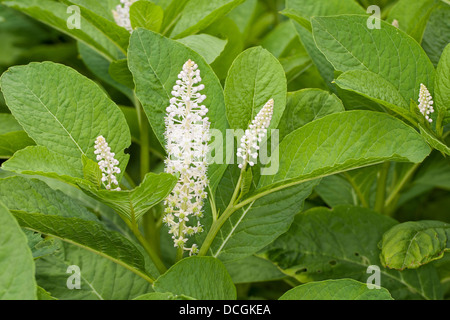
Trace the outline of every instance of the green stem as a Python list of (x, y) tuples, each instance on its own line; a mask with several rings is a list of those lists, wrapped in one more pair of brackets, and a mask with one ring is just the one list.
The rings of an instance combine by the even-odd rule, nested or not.
[(204, 256), (208, 251), (219, 230), (225, 222), (237, 209), (234, 205), (240, 190), (240, 187), (242, 180), (243, 173), (245, 169), (245, 165), (241, 170), (239, 178), (232, 196), (230, 201), (227, 207), (220, 217), (215, 221), (213, 223), (199, 251), (198, 256)]
[(140, 132), (140, 172), (141, 180), (143, 180), (145, 176), (150, 170), (150, 163), (149, 140), (149, 125), (147, 117), (146, 117), (141, 105), (136, 97), (135, 104), (137, 112), (139, 124)]
[(375, 205), (374, 207), (375, 211), (380, 212), (378, 213), (383, 213), (385, 206), (386, 185), (388, 173), (389, 173), (390, 162), (384, 162), (380, 168), (376, 191)]
[(351, 175), (346, 172), (343, 172), (343, 175), (350, 184), (355, 191), (363, 207), (368, 208), (369, 206), (366, 200), (359, 187), (355, 182), (351, 176)]
[(417, 163), (412, 166), (395, 186), (393, 190), (387, 198), (385, 204), (385, 208), (390, 208), (398, 199), (398, 195), (400, 192), (409, 181), (412, 176), (417, 169), (420, 165), (420, 163)]
[(167, 269), (158, 255), (152, 246), (150, 246), (139, 230), (137, 222), (135, 219), (135, 214), (133, 209), (132, 208), (131, 217), (131, 222), (126, 221), (126, 222), (132, 231), (135, 236), (144, 248), (148, 254), (158, 270), (161, 274), (166, 273)]
[(160, 248), (159, 229), (157, 225), (158, 220), (154, 217), (155, 208), (151, 208), (142, 218), (142, 224), (144, 233), (144, 237), (149, 245), (151, 246), (158, 255), (159, 256), (161, 255)]

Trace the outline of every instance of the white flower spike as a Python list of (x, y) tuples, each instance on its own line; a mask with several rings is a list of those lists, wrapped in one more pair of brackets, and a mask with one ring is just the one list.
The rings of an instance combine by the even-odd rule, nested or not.
[(120, 0), (121, 4), (116, 6), (116, 10), (112, 10), (113, 14), (115, 20), (117, 25), (126, 29), (131, 33), (133, 30), (130, 19), (130, 8), (133, 3), (137, 1), (138, 0)]
[[(207, 162), (208, 142), (210, 138), (210, 126), (209, 119), (205, 116), (209, 110), (201, 103), (207, 98), (199, 92), (204, 89), (204, 84), (198, 84), (201, 80), (199, 66), (189, 59), (183, 66), (172, 92), (173, 97), (170, 101), (170, 105), (166, 109), (167, 115), (165, 119), (166, 130), (165, 135), (168, 157), (165, 162), (165, 172), (173, 174), (179, 173), (180, 177), (178, 183), (165, 201), (166, 208), (163, 221), (168, 227), (174, 241), (174, 246), (189, 251), (190, 255), (198, 253), (198, 248), (195, 244), (190, 248), (185, 247), (188, 237), (201, 232), (203, 229), (198, 219), (202, 217), (202, 208), (207, 195), (205, 189), (208, 183), (207, 174)], [(197, 225), (192, 225), (192, 216), (197, 217)]]
[(432, 121), (433, 120), (429, 117), (434, 111), (433, 105), (433, 101), (430, 93), (425, 85), (421, 83), (418, 102), (419, 102), (419, 106), (418, 106), (420, 111), (424, 116), (427, 121), (431, 123)]
[(121, 190), (117, 179), (115, 175), (121, 173), (120, 168), (118, 168), (119, 161), (114, 158), (115, 154), (111, 152), (111, 149), (103, 136), (98, 136), (95, 142), (95, 150), (94, 152), (97, 156), (98, 165), (102, 172), (102, 183), (107, 190), (117, 191)]
[(259, 144), (267, 133), (267, 128), (269, 127), (273, 114), (274, 100), (270, 99), (263, 107), (256, 116), (249, 126), (249, 128), (245, 130), (244, 136), (241, 138), (241, 142), (240, 146), (237, 150), (237, 156), (243, 160), (243, 162), (239, 164), (239, 168), (243, 168), (247, 163), (251, 166), (255, 166), (254, 165), (258, 156)]

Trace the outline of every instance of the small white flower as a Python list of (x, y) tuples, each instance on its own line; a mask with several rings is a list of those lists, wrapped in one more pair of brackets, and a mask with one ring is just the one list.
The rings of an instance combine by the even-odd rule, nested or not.
[(418, 98), (419, 105), (419, 107), (418, 105), (420, 111), (424, 116), (427, 121), (431, 123), (432, 121), (433, 120), (429, 117), (434, 111), (433, 105), (433, 101), (430, 93), (425, 85), (421, 83), (420, 87), (419, 100)]
[(94, 153), (98, 162), (99, 167), (102, 172), (102, 183), (107, 190), (117, 191), (121, 190), (115, 174), (119, 174), (121, 172), (119, 166), (118, 168), (119, 161), (114, 158), (115, 154), (111, 152), (111, 149), (103, 136), (98, 136), (95, 142), (95, 149)]
[(121, 4), (116, 6), (116, 10), (112, 10), (113, 14), (115, 20), (117, 25), (126, 29), (131, 33), (133, 30), (130, 19), (130, 8), (133, 3), (137, 1), (138, 0), (120, 0)]
[(254, 166), (258, 156), (259, 144), (265, 136), (273, 115), (274, 100), (270, 99), (263, 107), (259, 112), (246, 130), (241, 140), (240, 146), (237, 150), (237, 156), (243, 160), (239, 165), (239, 169), (240, 168), (244, 167), (247, 162), (250, 166)]
[[(193, 254), (198, 251), (197, 246), (193, 244), (192, 248), (186, 248), (185, 244), (189, 237), (203, 230), (198, 219), (203, 216), (202, 208), (207, 195), (205, 189), (208, 183), (207, 174), (207, 164), (206, 159), (210, 137), (209, 126), (209, 119), (205, 116), (209, 110), (202, 103), (207, 97), (199, 92), (205, 88), (203, 84), (199, 84), (201, 80), (199, 66), (189, 59), (184, 65), (173, 88), (170, 104), (166, 109), (167, 115), (165, 119), (166, 130), (165, 134), (168, 157), (165, 162), (165, 172), (173, 174), (180, 173), (179, 181), (165, 201), (166, 209), (163, 221), (169, 228), (169, 233), (173, 234), (174, 246), (183, 248)], [(192, 217), (197, 218), (197, 225), (192, 227)]]
[(393, 26), (397, 28), (399, 28), (399, 24), (398, 20), (394, 19), (392, 23)]

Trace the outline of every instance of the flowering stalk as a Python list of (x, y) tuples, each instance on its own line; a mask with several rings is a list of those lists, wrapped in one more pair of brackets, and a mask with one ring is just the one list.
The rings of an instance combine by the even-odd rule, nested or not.
[[(202, 103), (207, 97), (199, 92), (204, 89), (204, 84), (198, 84), (201, 80), (200, 71), (194, 61), (188, 60), (183, 66), (172, 92), (173, 97), (170, 101), (170, 106), (166, 108), (167, 114), (165, 121), (166, 129), (165, 134), (168, 157), (165, 161), (165, 172), (173, 174), (179, 173), (180, 177), (178, 183), (165, 201), (166, 208), (163, 222), (168, 226), (174, 242), (174, 246), (178, 248), (178, 259), (182, 256), (184, 250), (189, 251), (190, 255), (198, 253), (198, 247), (195, 243), (189, 248), (185, 247), (189, 236), (202, 232), (203, 228), (199, 220), (203, 215), (202, 209), (207, 195), (205, 189), (208, 183), (206, 159), (210, 137), (209, 129), (210, 125), (208, 117), (204, 117), (209, 110)], [(192, 217), (196, 217), (197, 223), (192, 223)]]
[(263, 107), (252, 121), (247, 130), (246, 128), (244, 135), (241, 140), (240, 148), (237, 149), (237, 156), (243, 160), (239, 165), (239, 168), (243, 168), (247, 163), (253, 167), (258, 156), (259, 144), (267, 133), (267, 128), (269, 127), (273, 114), (274, 100), (270, 99)]
[(116, 6), (116, 10), (112, 10), (114, 18), (116, 22), (116, 24), (126, 29), (131, 33), (133, 30), (130, 19), (130, 8), (133, 3), (137, 1), (138, 0), (120, 0), (121, 4)]
[(115, 154), (111, 152), (111, 149), (103, 136), (98, 136), (95, 142), (95, 149), (94, 153), (98, 162), (99, 167), (102, 173), (102, 183), (107, 190), (117, 191), (121, 190), (117, 179), (115, 175), (121, 172), (119, 166), (118, 168), (119, 161), (114, 158)]
[(424, 116), (427, 121), (431, 123), (433, 121), (430, 117), (431, 113), (433, 113), (434, 112), (433, 103), (432, 97), (427, 88), (424, 84), (423, 85), (421, 82), (418, 103), (419, 101), (419, 106), (418, 106), (420, 111)]

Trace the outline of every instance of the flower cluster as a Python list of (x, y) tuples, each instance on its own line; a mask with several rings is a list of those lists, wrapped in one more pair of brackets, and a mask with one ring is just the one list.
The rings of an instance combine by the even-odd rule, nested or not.
[(430, 118), (430, 114), (434, 112), (433, 103), (432, 97), (427, 88), (424, 84), (420, 84), (420, 90), (418, 102), (419, 102), (419, 106), (418, 106), (421, 113), (423, 114), (427, 121), (432, 122), (432, 119)]
[[(168, 227), (174, 241), (174, 246), (189, 251), (190, 255), (198, 253), (198, 248), (195, 244), (190, 248), (185, 248), (189, 236), (202, 232), (203, 228), (199, 220), (203, 215), (202, 208), (207, 195), (205, 189), (208, 183), (207, 174), (207, 163), (206, 159), (210, 137), (209, 129), (210, 125), (208, 117), (204, 117), (209, 110), (202, 103), (207, 97), (199, 92), (204, 89), (204, 85), (198, 83), (201, 81), (199, 66), (189, 59), (183, 66), (172, 92), (173, 97), (170, 101), (170, 106), (166, 107), (167, 114), (165, 121), (166, 130), (165, 135), (168, 157), (165, 162), (165, 171), (172, 174), (179, 173), (180, 177), (178, 183), (165, 201), (166, 208), (163, 221)], [(197, 223), (191, 221), (192, 216), (196, 217)]]
[(270, 99), (263, 107), (252, 121), (248, 129), (246, 129), (241, 141), (240, 147), (237, 150), (237, 156), (243, 159), (243, 163), (239, 163), (239, 168), (244, 167), (247, 163), (253, 167), (258, 156), (259, 147), (258, 143), (262, 141), (267, 132), (267, 128), (269, 127), (273, 114), (274, 100)]
[(97, 155), (96, 157), (99, 166), (102, 172), (102, 183), (107, 190), (117, 191), (121, 190), (117, 179), (115, 175), (121, 173), (120, 168), (116, 167), (120, 162), (114, 158), (115, 154), (111, 152), (111, 149), (103, 136), (98, 136), (95, 142), (95, 149), (94, 153)]
[(133, 3), (137, 1), (138, 0), (120, 0), (121, 4), (116, 6), (116, 10), (113, 10), (113, 15), (117, 25), (126, 29), (131, 33), (133, 30), (130, 20), (130, 8)]

